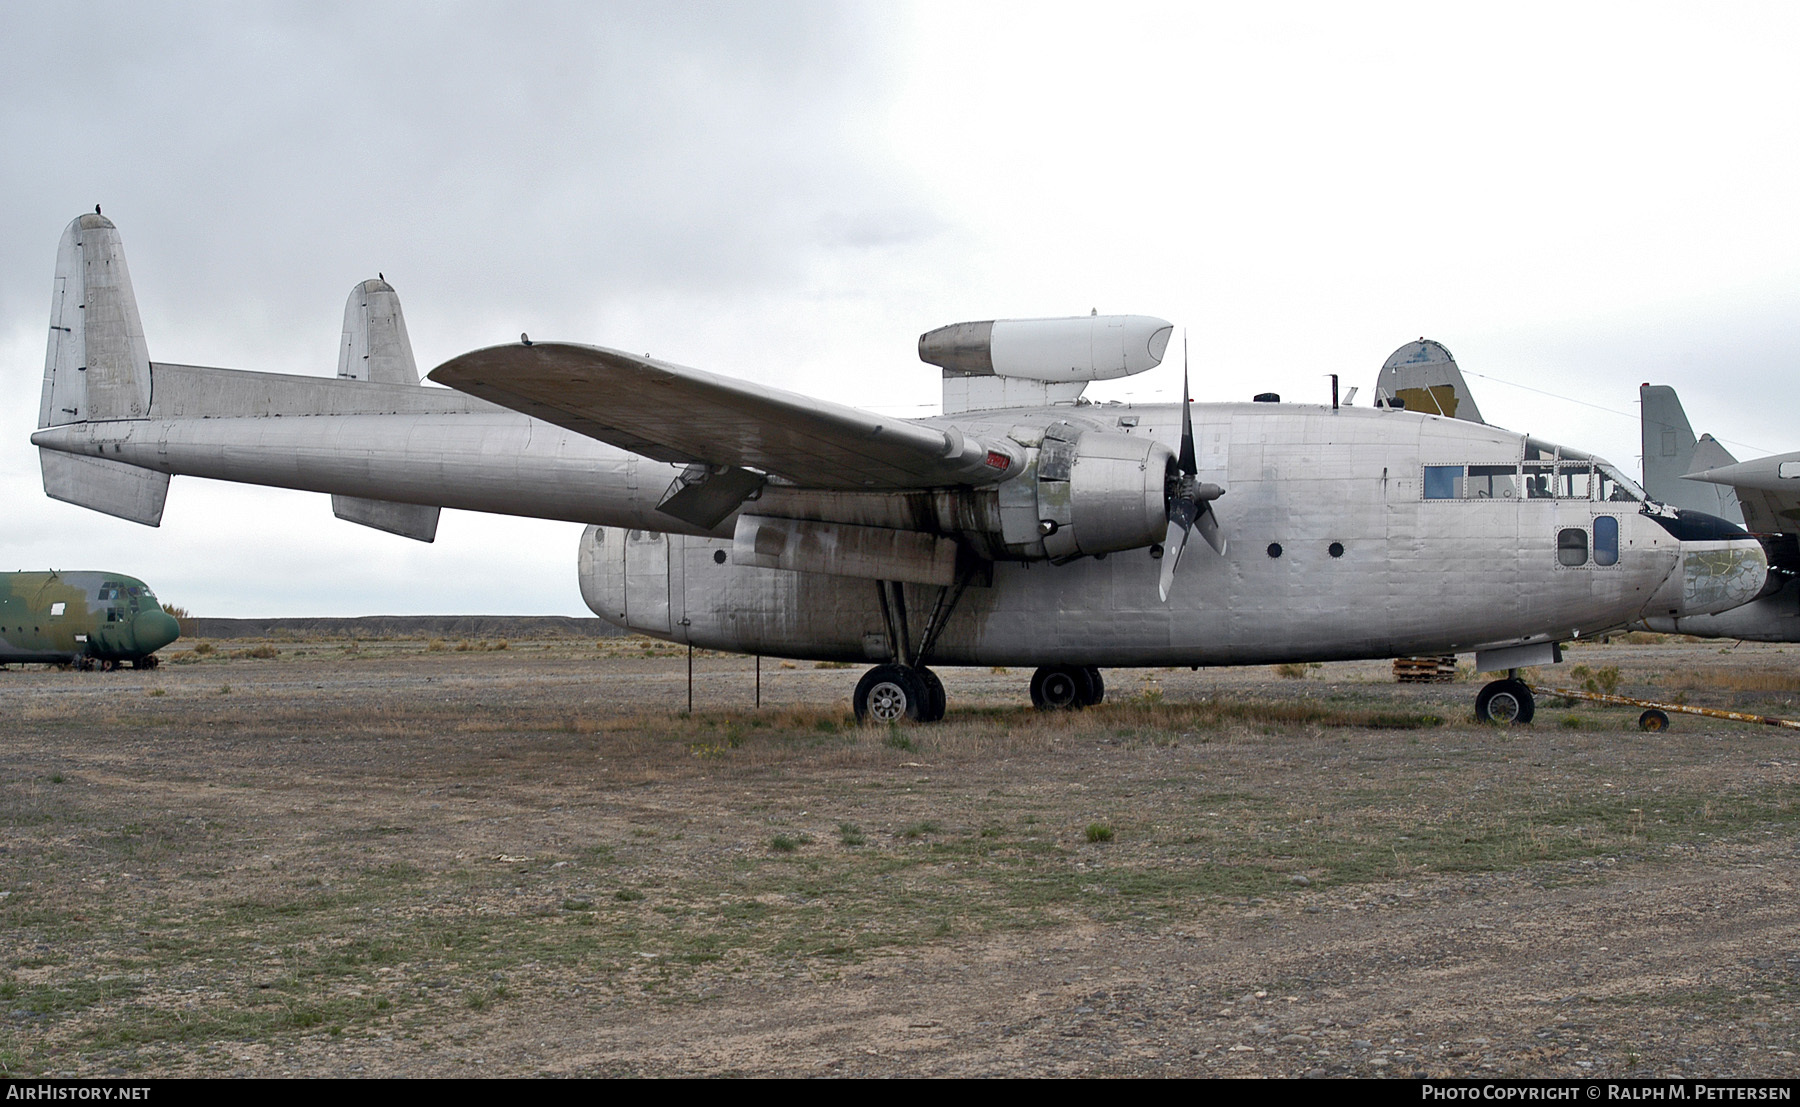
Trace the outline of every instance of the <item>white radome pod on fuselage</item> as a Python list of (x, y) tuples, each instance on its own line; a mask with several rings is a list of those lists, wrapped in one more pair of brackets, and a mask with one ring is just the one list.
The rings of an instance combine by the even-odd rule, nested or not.
[(922, 334), (918, 345), (921, 359), (953, 373), (971, 376), (990, 376), (1058, 383), (1110, 380), (1143, 372), (1161, 364), (1174, 326), (1166, 320), (1145, 315), (1095, 315), (1089, 316), (957, 323)]

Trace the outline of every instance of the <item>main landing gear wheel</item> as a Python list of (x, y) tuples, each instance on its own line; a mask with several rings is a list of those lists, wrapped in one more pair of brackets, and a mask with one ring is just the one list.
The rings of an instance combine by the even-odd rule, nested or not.
[(920, 715), (920, 722), (937, 722), (942, 720), (947, 710), (947, 699), (943, 684), (937, 675), (930, 668), (919, 667), (911, 670), (924, 687), (926, 694), (925, 712)]
[(158, 657), (153, 654), (132, 660), (131, 664), (134, 669), (150, 670), (157, 668), (159, 661)]
[(920, 677), (918, 671), (902, 665), (884, 664), (871, 669), (858, 683), (853, 698), (853, 706), (858, 722), (895, 723), (905, 719), (916, 721), (932, 721), (933, 704), (939, 702), (931, 690), (930, 683)]
[(1476, 698), (1475, 713), (1479, 721), (1500, 725), (1527, 724), (1531, 722), (1535, 712), (1535, 702), (1531, 690), (1521, 681), (1509, 678), (1491, 682), (1484, 687)]
[(1669, 716), (1664, 712), (1657, 709), (1650, 709), (1642, 713), (1639, 718), (1638, 723), (1640, 730), (1652, 733), (1659, 733), (1667, 730), (1670, 724)]
[(1041, 667), (1035, 671), (1030, 683), (1030, 694), (1034, 706), (1041, 710), (1069, 710), (1086, 707), (1099, 702), (1094, 678), (1098, 672), (1087, 667), (1059, 665)]
[(1105, 693), (1105, 684), (1099, 668), (1095, 666), (1083, 667), (1089, 678), (1091, 689), (1091, 697), (1088, 701), (1089, 705), (1097, 705), (1103, 702)]

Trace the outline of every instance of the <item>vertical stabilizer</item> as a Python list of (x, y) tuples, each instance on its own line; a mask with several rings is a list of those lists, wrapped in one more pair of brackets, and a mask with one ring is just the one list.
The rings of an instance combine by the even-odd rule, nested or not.
[[(153, 381), (145, 339), (119, 235), (113, 223), (97, 212), (76, 217), (66, 228), (59, 244), (54, 280), (50, 327), (37, 427), (41, 428), (71, 424), (140, 420), (148, 415)], [(40, 449), (41, 468), (47, 496), (148, 525), (159, 525), (169, 481), (168, 474), (101, 459)]]
[(1422, 338), (1400, 347), (1385, 361), (1378, 375), (1375, 393), (1378, 401), (1398, 400), (1403, 402), (1405, 409), (1477, 423), (1484, 421), (1454, 358), (1443, 344)]
[(38, 427), (69, 423), (144, 418), (148, 411), (152, 383), (147, 347), (118, 232), (112, 222), (98, 213), (81, 215), (67, 226), (59, 247), (53, 294), (52, 319)]
[(346, 303), (343, 332), (339, 352), (338, 377), (378, 383), (417, 385), (420, 381), (397, 293), (384, 279), (365, 280), (354, 287)]
[(1681, 479), (1685, 474), (1734, 464), (1736, 460), (1710, 434), (1697, 441), (1674, 388), (1644, 384), (1640, 386), (1643, 486), (1652, 499), (1681, 509), (1698, 511), (1741, 524), (1744, 516), (1736, 494), (1730, 487)]
[[(397, 293), (383, 278), (363, 281), (353, 288), (346, 303), (337, 377), (383, 384), (419, 385), (419, 378)], [(441, 511), (437, 506), (398, 503), (333, 494), (332, 509), (337, 518), (425, 542), (433, 542)]]

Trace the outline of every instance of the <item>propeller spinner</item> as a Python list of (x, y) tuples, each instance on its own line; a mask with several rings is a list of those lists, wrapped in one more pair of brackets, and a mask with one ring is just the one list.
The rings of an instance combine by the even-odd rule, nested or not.
[(1177, 565), (1190, 535), (1197, 527), (1204, 541), (1222, 556), (1227, 546), (1210, 503), (1225, 492), (1219, 485), (1198, 481), (1189, 396), (1186, 339), (1184, 334), (1184, 363), (1181, 442), (1176, 471), (1167, 480), (1168, 526), (1159, 581), (1160, 598), (1166, 603)]

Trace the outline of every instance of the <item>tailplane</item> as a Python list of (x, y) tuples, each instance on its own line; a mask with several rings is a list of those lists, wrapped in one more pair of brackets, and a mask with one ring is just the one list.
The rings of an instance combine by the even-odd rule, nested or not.
[(77, 423), (114, 424), (97, 436), (94, 456), (39, 449), (45, 491), (50, 497), (151, 526), (159, 526), (167, 492), (169, 475), (104, 459), (107, 440), (124, 441), (149, 413), (153, 382), (147, 347), (119, 235), (113, 223), (97, 211), (74, 219), (66, 228), (59, 246), (54, 282), (50, 332), (37, 427), (42, 428)]

